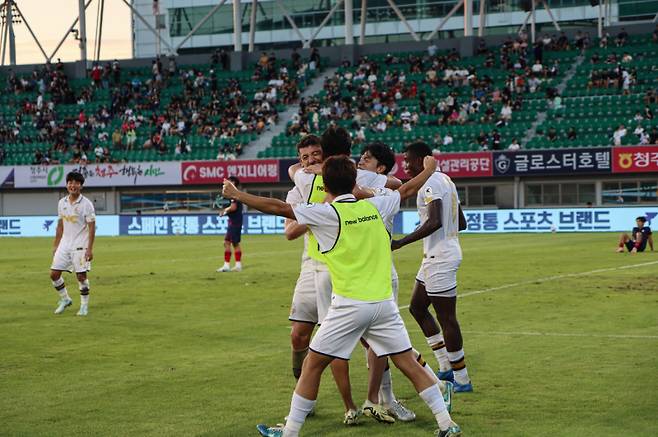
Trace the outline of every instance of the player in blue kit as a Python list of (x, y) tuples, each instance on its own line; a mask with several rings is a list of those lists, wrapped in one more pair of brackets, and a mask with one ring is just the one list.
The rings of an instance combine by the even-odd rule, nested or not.
[(617, 250), (620, 253), (624, 252), (624, 247), (631, 253), (644, 252), (648, 243), (652, 252), (654, 250), (652, 234), (650, 227), (646, 226), (646, 219), (644, 216), (636, 217), (636, 226), (632, 230), (631, 235), (624, 233), (620, 236), (619, 244)]
[[(228, 216), (228, 226), (224, 242), (224, 257), (225, 261), (223, 266), (217, 270), (217, 272), (242, 271), (241, 259), (242, 253), (240, 244), (243, 220), (243, 208), (242, 203), (232, 199), (229, 206), (220, 211), (219, 216)], [(233, 175), (228, 178), (236, 187), (240, 187), (240, 182), (238, 178)], [(235, 257), (235, 264), (233, 268), (230, 267), (231, 253), (231, 246), (233, 249), (233, 253)]]

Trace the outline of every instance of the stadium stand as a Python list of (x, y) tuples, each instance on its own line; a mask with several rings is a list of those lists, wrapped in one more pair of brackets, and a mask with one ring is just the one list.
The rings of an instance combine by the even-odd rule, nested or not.
[(122, 68), (117, 61), (92, 68), (89, 79), (68, 79), (62, 64), (47, 64), (28, 75), (18, 75), (11, 71), (1, 79), (5, 91), (0, 98), (0, 140), (4, 164), (31, 164), (208, 159), (231, 159), (240, 154), (243, 147), (278, 121), (278, 114), (289, 104), (296, 101), (300, 93), (317, 73), (320, 61), (278, 60), (272, 55), (263, 54), (257, 63), (247, 70), (235, 72), (224, 70), (214, 58), (208, 64), (177, 66), (173, 57), (166, 64), (154, 61), (150, 68)]
[(46, 65), (27, 76), (10, 73), (0, 79), (6, 92), (0, 96), (0, 154), (6, 165), (19, 164), (219, 159), (234, 159), (265, 130), (279, 121), (278, 116), (288, 105), (299, 104), (299, 111), (287, 122), (285, 132), (275, 137), (269, 147), (257, 153), (259, 158), (279, 158), (296, 156), (295, 144), (304, 133), (318, 133), (332, 123), (346, 127), (353, 134), (356, 154), (364, 142), (383, 141), (400, 152), (406, 143), (421, 137), (442, 152), (455, 152), (527, 148), (540, 149), (658, 143), (658, 121), (653, 117), (658, 108), (658, 30), (651, 34), (630, 36), (622, 30), (619, 34), (591, 41), (588, 35), (579, 33), (571, 41), (564, 35), (543, 35), (533, 47), (525, 34), (488, 48), (482, 40), (474, 56), (462, 58), (456, 50), (438, 51), (434, 45), (423, 51), (397, 52), (364, 56), (352, 65), (345, 61), (331, 76), (325, 78), (322, 91), (299, 101), (300, 94), (318, 74), (320, 59), (316, 50), (306, 62), (297, 56), (285, 61), (264, 53), (248, 70), (229, 72), (215, 53), (208, 64), (177, 66), (174, 57), (142, 68), (122, 68), (117, 61), (93, 68), (88, 79), (68, 79), (62, 65)]

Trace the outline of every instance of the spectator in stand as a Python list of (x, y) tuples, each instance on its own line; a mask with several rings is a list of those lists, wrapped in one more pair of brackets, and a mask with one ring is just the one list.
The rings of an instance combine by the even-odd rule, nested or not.
[(174, 154), (177, 155), (186, 154), (191, 152), (191, 147), (188, 143), (186, 138), (185, 135), (180, 134), (180, 137), (175, 148)]
[(444, 147), (449, 146), (453, 144), (454, 140), (450, 132), (448, 131), (445, 135), (442, 140), (442, 144)]
[(480, 131), (480, 132), (476, 139), (476, 143), (480, 146), (480, 150), (488, 150), (489, 146), (488, 141), (489, 141), (488, 137), (485, 133), (484, 131)]
[(501, 148), (501, 137), (500, 133), (496, 130), (493, 130), (491, 137), (491, 140), (492, 150), (500, 150)]
[(94, 153), (96, 161), (97, 162), (101, 162), (103, 157), (104, 152), (104, 148), (99, 144), (98, 143), (94, 149)]
[(113, 132), (111, 137), (112, 141), (112, 147), (115, 149), (119, 149), (119, 150), (123, 148), (122, 139), (122, 135), (120, 130), (117, 126)]
[(628, 37), (628, 33), (626, 32), (625, 28), (622, 27), (615, 40), (617, 47), (621, 47), (625, 45), (627, 41)]
[(125, 134), (126, 136), (126, 149), (128, 150), (132, 150), (137, 139), (137, 137), (135, 123), (131, 121), (128, 125), (128, 127)]
[(577, 132), (576, 130), (573, 126), (569, 128), (567, 132), (567, 139), (570, 140), (575, 140), (577, 137)]
[(508, 150), (513, 151), (517, 151), (521, 149), (521, 145), (520, 144), (516, 138), (513, 138), (512, 141), (508, 147)]
[(650, 135), (649, 136), (649, 144), (656, 145), (658, 145), (658, 128), (654, 126), (651, 131)]
[(623, 138), (627, 135), (627, 130), (624, 126), (623, 124), (618, 126), (618, 128), (614, 131), (613, 136), (613, 144), (616, 146), (620, 146), (622, 143)]
[(643, 119), (644, 118), (648, 120), (653, 120), (654, 116), (654, 115), (651, 109), (647, 104), (644, 109), (643, 115)]
[(547, 135), (547, 139), (551, 142), (556, 142), (558, 138), (558, 136), (557, 131), (555, 127), (549, 127)]

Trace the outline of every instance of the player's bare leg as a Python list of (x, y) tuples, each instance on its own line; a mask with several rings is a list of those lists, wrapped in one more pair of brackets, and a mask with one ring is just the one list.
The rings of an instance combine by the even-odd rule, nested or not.
[(455, 386), (454, 388), (456, 392), (465, 392), (472, 391), (472, 386), (467, 372), (464, 355), (463, 346), (463, 340), (456, 312), (457, 297), (432, 297), (429, 298), (435, 310), (444, 335), (449, 360), (454, 374)]
[(624, 248), (627, 242), (631, 240), (630, 236), (626, 233), (622, 233), (619, 241), (618, 248), (615, 250), (619, 253), (623, 253), (624, 252)]
[(241, 247), (239, 243), (233, 243), (233, 249), (235, 260), (235, 265), (232, 270), (232, 271), (236, 271), (238, 272), (242, 270), (241, 258), (242, 254)]
[(432, 350), (439, 365), (439, 371), (437, 375), (441, 380), (453, 380), (453, 374), (445, 344), (444, 338), (442, 334), (436, 319), (429, 311), (431, 303), (423, 283), (416, 281), (412, 293), (409, 310), (424, 334), (427, 342)]
[(69, 296), (66, 288), (65, 283), (62, 277), (62, 272), (58, 270), (50, 270), (50, 277), (53, 286), (59, 295), (60, 299), (57, 307), (54, 313), (57, 314), (61, 314), (67, 307), (72, 305), (72, 301)]
[(302, 367), (304, 360), (308, 354), (311, 337), (315, 324), (312, 323), (292, 321), (291, 332), (292, 360), (292, 372), (296, 380), (299, 380), (302, 371)]
[(415, 353), (411, 350), (403, 353), (392, 355), (390, 358), (398, 369), (410, 380), (421, 397), (431, 410), (435, 417), (441, 431), (438, 435), (453, 436), (457, 436), (461, 435), (461, 430), (452, 420), (446, 406), (438, 384), (434, 378), (426, 372), (416, 359)]
[[(351, 390), (351, 386), (349, 374), (349, 362), (345, 360), (337, 359), (331, 362), (331, 370), (337, 387), (344, 404), (346, 412), (344, 422), (347, 425), (356, 425), (358, 422), (358, 417), (360, 413), (353, 400)], [(304, 364), (302, 372), (302, 376), (305, 368), (306, 368)]]
[[(393, 392), (390, 371), (387, 357), (378, 357), (365, 341), (361, 339), (362, 344), (366, 349), (367, 362), (369, 371), (368, 376), (368, 386), (367, 399), (362, 408), (363, 414), (383, 423), (394, 423), (396, 418), (388, 409), (398, 405)], [(415, 420), (415, 414), (400, 405), (400, 409), (403, 421)]]
[(86, 316), (88, 313), (89, 293), (90, 289), (89, 282), (87, 278), (87, 274), (84, 272), (76, 273), (77, 279), (79, 283), (79, 287), (81, 299), (81, 305), (79, 310), (77, 314), (79, 316)]

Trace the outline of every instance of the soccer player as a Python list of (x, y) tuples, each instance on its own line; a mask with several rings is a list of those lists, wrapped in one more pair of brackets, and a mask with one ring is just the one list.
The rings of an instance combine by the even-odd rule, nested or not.
[[(440, 379), (452, 380), (455, 392), (469, 392), (473, 390), (465, 362), (462, 336), (456, 313), (457, 291), (457, 271), (462, 259), (462, 253), (458, 237), (458, 231), (466, 229), (466, 221), (460, 206), (455, 185), (447, 175), (437, 170), (421, 188), (417, 196), (417, 203), (420, 219), (420, 226), (414, 231), (401, 239), (392, 241), (392, 248), (395, 250), (421, 239), (423, 240), (423, 260), (417, 276), (410, 304), (410, 311), (422, 330), (439, 363), (440, 371), (438, 375)], [(407, 173), (413, 177), (422, 171), (424, 158), (432, 155), (432, 150), (426, 143), (419, 141), (408, 145), (405, 151), (404, 166)], [(434, 308), (443, 332), (443, 337), (435, 319), (428, 310), (431, 304)]]
[(650, 246), (652, 252), (654, 249), (651, 227), (646, 226), (646, 217), (641, 216), (636, 218), (636, 226), (632, 230), (631, 235), (624, 233), (620, 236), (619, 244), (617, 250), (618, 253), (623, 253), (625, 246), (631, 254), (645, 251), (647, 244)]
[[(317, 241), (311, 231), (308, 244), (308, 255), (313, 260), (318, 318), (321, 324), (331, 304), (332, 286), (329, 270), (319, 249)], [(322, 164), (316, 163), (294, 173), (293, 177), (296, 187), (306, 203), (321, 203), (325, 201), (326, 193), (323, 185)], [(348, 425), (357, 425), (361, 412), (353, 401), (349, 376), (349, 366), (347, 361), (337, 360), (331, 363), (331, 369), (345, 407), (344, 423)], [(325, 130), (320, 139), (323, 160), (333, 156), (350, 156), (352, 143), (350, 135), (344, 128), (331, 126)], [(357, 170), (357, 186), (371, 188), (399, 188), (401, 183), (397, 178), (384, 176), (370, 171)], [(379, 421), (390, 423), (395, 420), (384, 408), (376, 404), (366, 403), (366, 414)], [(296, 165), (289, 172), (294, 172)]]
[[(392, 378), (387, 358), (378, 359), (368, 345), (364, 344), (367, 351), (367, 360), (370, 371), (370, 376), (368, 388), (368, 397), (371, 402), (378, 397), (379, 403), (396, 419), (405, 422), (415, 420), (415, 414), (399, 402), (395, 397), (392, 386)], [(358, 164), (359, 169), (373, 172), (384, 175), (388, 175), (395, 165), (395, 153), (390, 147), (383, 143), (375, 142), (364, 147)], [(452, 382), (439, 382), (449, 412), (452, 392)], [(398, 298), (399, 284), (397, 272), (392, 262), (392, 287), (394, 299), (397, 305)], [(423, 359), (420, 353), (414, 349), (414, 353), (417, 360), (426, 370), (429, 374), (434, 375), (434, 371)], [(392, 236), (393, 228), (393, 216), (385, 223), (388, 231)], [(381, 381), (380, 385), (376, 381)]]
[(69, 296), (62, 275), (63, 271), (75, 272), (79, 285), (81, 300), (78, 316), (88, 316), (88, 310), (90, 286), (87, 276), (93, 257), (93, 246), (95, 238), (95, 210), (92, 202), (81, 194), (84, 183), (84, 176), (78, 172), (69, 172), (66, 177), (66, 187), (68, 194), (58, 202), (58, 221), (53, 248), (53, 260), (50, 275), (52, 284), (60, 296), (59, 303), (54, 314), (61, 314), (67, 307), (72, 305), (72, 300)]
[(461, 430), (452, 420), (446, 408), (438, 384), (416, 361), (404, 323), (392, 297), (390, 236), (384, 224), (385, 220), (399, 211), (401, 199), (412, 196), (436, 169), (436, 162), (432, 156), (424, 161), (425, 170), (394, 192), (389, 190), (390, 194), (359, 201), (352, 195), (356, 182), (356, 166), (347, 156), (335, 156), (324, 161), (322, 177), (328, 203), (293, 206), (280, 201), (239, 192), (228, 180), (224, 182), (224, 195), (238, 200), (263, 212), (291, 218), (310, 227), (326, 260), (334, 286), (331, 306), (320, 328), (311, 343), (310, 351), (303, 365), (303, 370), (292, 398), (290, 411), (284, 428), (269, 428), (264, 425), (257, 426), (261, 435), (276, 437), (294, 437), (298, 435), (308, 414), (315, 405), (322, 373), (331, 362), (337, 360), (348, 360), (360, 338), (364, 338), (378, 356), (390, 356), (394, 363), (411, 381), (436, 418), (439, 428), (438, 437), (461, 436)]
[[(219, 216), (228, 216), (228, 226), (224, 241), (224, 257), (225, 261), (223, 266), (217, 269), (217, 272), (226, 272), (233, 271), (240, 272), (242, 269), (241, 259), (242, 253), (240, 244), (243, 219), (243, 208), (241, 203), (232, 199), (230, 205), (224, 209), (220, 211)], [(240, 187), (240, 182), (238, 178), (231, 175), (228, 179), (232, 181), (236, 186)], [(233, 251), (235, 258), (235, 264), (233, 268), (230, 267), (231, 253), (231, 246), (233, 247)]]
[[(308, 255), (308, 226), (298, 224), (295, 220), (287, 218), (285, 222), (285, 235), (288, 240), (294, 240), (304, 235), (304, 245), (300, 273), (295, 286), (289, 318), (291, 322), (292, 368), (293, 375), (297, 381), (300, 377), (303, 362), (307, 354), (313, 330), (318, 321), (316, 292), (315, 287), (315, 271), (314, 262)], [(301, 139), (297, 146), (300, 164), (304, 168), (322, 162), (322, 151), (319, 137), (312, 135), (308, 135)], [(306, 202), (297, 188), (293, 187), (288, 193), (285, 203), (295, 206)]]

